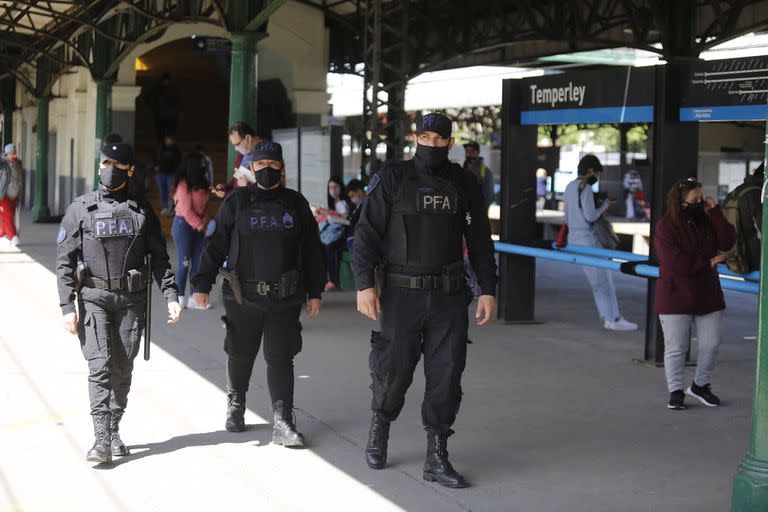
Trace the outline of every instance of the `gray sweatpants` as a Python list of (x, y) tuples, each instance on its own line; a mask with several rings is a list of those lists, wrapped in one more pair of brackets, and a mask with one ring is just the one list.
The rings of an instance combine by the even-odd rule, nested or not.
[(665, 349), (665, 354), (664, 358), (666, 379), (669, 392), (684, 389), (684, 373), (685, 357), (691, 338), (691, 327), (695, 324), (698, 341), (698, 360), (695, 375), (695, 383), (700, 386), (710, 384), (720, 344), (720, 328), (723, 311), (717, 311), (706, 315), (659, 315), (664, 335)]

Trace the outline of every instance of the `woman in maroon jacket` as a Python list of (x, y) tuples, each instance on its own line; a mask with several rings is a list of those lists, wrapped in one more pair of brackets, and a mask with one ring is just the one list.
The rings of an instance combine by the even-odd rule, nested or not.
[[(704, 199), (700, 183), (695, 178), (687, 178), (676, 183), (667, 196), (667, 211), (656, 227), (654, 245), (659, 259), (660, 275), (656, 286), (655, 311), (659, 316), (665, 339), (665, 371), (670, 398), (668, 408), (676, 410), (683, 410), (685, 393), (706, 405), (715, 407), (721, 403), (709, 388), (720, 342), (720, 325), (725, 303), (716, 266), (724, 260), (723, 253), (735, 244), (735, 232), (711, 196)], [(699, 346), (698, 361), (694, 382), (683, 392), (684, 357), (691, 339), (691, 328), (695, 323)]]

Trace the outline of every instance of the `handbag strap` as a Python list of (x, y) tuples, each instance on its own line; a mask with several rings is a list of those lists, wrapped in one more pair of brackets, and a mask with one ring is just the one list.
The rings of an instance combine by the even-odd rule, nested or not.
[[(587, 185), (586, 183), (582, 181), (579, 185), (578, 188), (578, 205), (580, 210), (582, 210), (582, 214), (583, 216), (582, 198), (582, 194)], [(587, 221), (588, 225), (593, 225), (594, 223)], [(586, 216), (584, 220), (586, 221)]]

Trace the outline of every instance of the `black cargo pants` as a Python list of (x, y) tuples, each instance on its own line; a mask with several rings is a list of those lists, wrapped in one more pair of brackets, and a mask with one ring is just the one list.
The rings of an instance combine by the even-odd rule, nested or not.
[(88, 363), (89, 371), (89, 389), (91, 414), (112, 413), (121, 416), (125, 410), (130, 389), (134, 360), (140, 348), (140, 340), (145, 326), (145, 292), (134, 293), (109, 291), (83, 287), (78, 305), (79, 317), (78, 331), (82, 352)]
[(396, 419), (403, 408), (406, 392), (412, 381), (416, 366), (423, 353), (426, 386), (422, 408), (422, 421), (426, 430), (436, 433), (448, 433), (457, 415), (462, 396), (461, 377), (465, 367), (468, 341), (468, 307), (472, 297), (468, 290), (451, 295), (435, 290), (418, 290), (395, 287), (387, 287), (382, 294), (381, 332), (373, 332), (371, 342), (372, 348), (369, 359), (373, 397), (372, 410), (392, 421)]
[(301, 325), (299, 321), (302, 304), (271, 306), (265, 306), (249, 303), (239, 304), (225, 294), (224, 298), (225, 316), (221, 318), (225, 322), (226, 332), (224, 347), (227, 356), (227, 391), (247, 393), (255, 359), (258, 353), (263, 339), (265, 360), (267, 365), (267, 380), (272, 403), (282, 401), (289, 406), (293, 407), (294, 385), (294, 374), (293, 359), (302, 349)]

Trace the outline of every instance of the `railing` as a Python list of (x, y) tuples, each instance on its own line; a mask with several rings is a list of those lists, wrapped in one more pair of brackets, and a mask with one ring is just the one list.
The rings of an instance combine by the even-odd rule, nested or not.
[[(592, 247), (569, 245), (563, 248), (545, 248), (511, 244), (503, 242), (495, 242), (495, 247), (497, 252), (533, 257), (566, 263), (601, 268), (645, 278), (659, 278), (659, 268), (647, 262), (647, 257), (632, 253)], [(759, 291), (759, 271), (744, 275), (733, 273), (723, 265), (719, 265), (718, 269), (721, 285), (723, 289), (758, 295)]]

